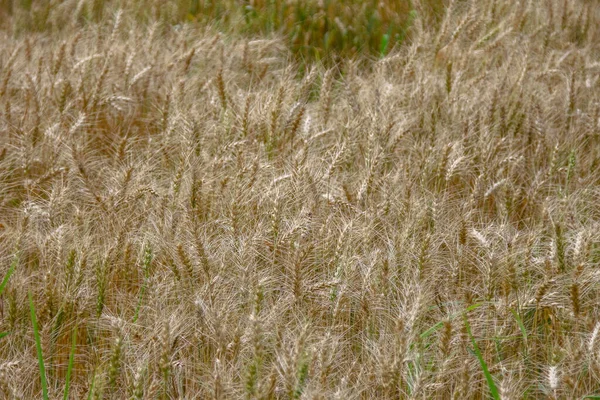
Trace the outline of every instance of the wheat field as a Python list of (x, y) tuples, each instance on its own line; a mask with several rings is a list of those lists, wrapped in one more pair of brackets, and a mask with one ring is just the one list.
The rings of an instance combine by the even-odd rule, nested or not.
[[(244, 29), (242, 12), (256, 1), (21, 1), (1, 0), (0, 5), (0, 399), (600, 399), (600, 4), (595, 0), (498, 0), (410, 1), (394, 44), (382, 32), (370, 47), (360, 50), (354, 44), (375, 34), (336, 22), (339, 32), (355, 34), (324, 42), (313, 24), (300, 52), (295, 22)], [(237, 6), (217, 12), (206, 8), (210, 4)]]

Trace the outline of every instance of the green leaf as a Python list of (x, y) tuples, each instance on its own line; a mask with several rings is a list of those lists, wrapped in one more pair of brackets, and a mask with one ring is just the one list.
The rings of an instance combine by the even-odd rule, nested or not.
[(69, 395), (70, 383), (71, 376), (74, 363), (75, 350), (76, 346), (77, 330), (77, 326), (75, 326), (72, 336), (72, 342), (67, 373), (65, 380), (65, 387), (63, 400), (68, 400)]
[[(429, 336), (439, 329), (439, 328), (443, 326), (444, 322), (445, 321), (440, 321), (434, 325), (421, 334), (420, 336), (423, 340)], [(450, 321), (461, 315), (463, 315), (478, 308), (484, 304), (482, 303), (477, 303), (468, 307), (464, 310), (455, 314), (450, 317)]]
[(1, 296), (11, 276), (14, 272), (16, 268), (16, 266), (18, 262), (18, 256), (15, 255), (15, 256), (7, 273), (3, 279), (2, 283), (0, 285), (0, 294)]
[(31, 319), (33, 327), (37, 354), (40, 373), (41, 384), (42, 388), (42, 396), (44, 400), (49, 400), (48, 392), (48, 388), (45, 369), (42, 351), (41, 342), (38, 326), (34, 305), (32, 297), (31, 292), (28, 293), (30, 307)]
[(390, 39), (390, 35), (386, 33), (382, 36), (380, 46), (380, 56), (383, 57), (386, 55)]
[(0, 339), (1, 339), (9, 335), (11, 333), (9, 332), (0, 332)]
[(486, 363), (476, 342), (472, 334), (470, 326), (465, 316), (464, 320), (467, 331), (472, 343), (474, 348), (474, 352), (481, 366), (489, 388), (492, 395), (495, 400), (501, 400), (498, 390), (490, 373)]
[(512, 310), (510, 310), (517, 322), (522, 334), (525, 346), (527, 346), (528, 337), (526, 329), (519, 315), (516, 311), (511, 309)]
[(92, 378), (91, 386), (88, 395), (87, 400), (91, 400), (94, 393), (96, 380), (96, 372), (94, 372), (94, 374)]

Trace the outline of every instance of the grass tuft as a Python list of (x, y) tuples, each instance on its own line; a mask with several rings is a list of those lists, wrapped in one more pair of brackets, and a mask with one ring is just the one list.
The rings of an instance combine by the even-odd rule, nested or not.
[(38, 360), (40, 383), (41, 381), (42, 398), (45, 400), (49, 399), (48, 391), (48, 387), (43, 355), (42, 350), (41, 341), (35, 309), (31, 292), (29, 292), (29, 302), (31, 321), (33, 329), (34, 336), (36, 347), (36, 351)]

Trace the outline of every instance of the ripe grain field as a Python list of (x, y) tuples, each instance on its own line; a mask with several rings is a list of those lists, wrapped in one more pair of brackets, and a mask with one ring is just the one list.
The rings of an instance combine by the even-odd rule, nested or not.
[(483, 0), (343, 1), (74, 0), (41, 2), (0, 0), (0, 399), (600, 399), (600, 3), (596, 0)]

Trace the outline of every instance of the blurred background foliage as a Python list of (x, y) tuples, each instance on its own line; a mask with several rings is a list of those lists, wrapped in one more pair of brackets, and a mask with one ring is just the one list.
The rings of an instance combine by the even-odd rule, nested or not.
[[(149, 23), (158, 22), (166, 27), (189, 23), (215, 28), (227, 34), (242, 34), (246, 36), (259, 36), (279, 34), (285, 37), (293, 54), (302, 62), (321, 61), (327, 63), (343, 58), (354, 58), (363, 53), (376, 57), (385, 55), (394, 47), (409, 39), (416, 17), (429, 26), (439, 24), (445, 5), (445, 0), (176, 0), (172, 1), (156, 0), (72, 0), (60, 1), (0, 0), (0, 21), (9, 20), (4, 17), (18, 14), (19, 18), (10, 19), (18, 22), (16, 26), (7, 27), (15, 32), (59, 30), (75, 21), (82, 24), (101, 20), (108, 13), (113, 13), (120, 8), (132, 12), (138, 18)], [(65, 13), (65, 8), (71, 8), (75, 12)]]

